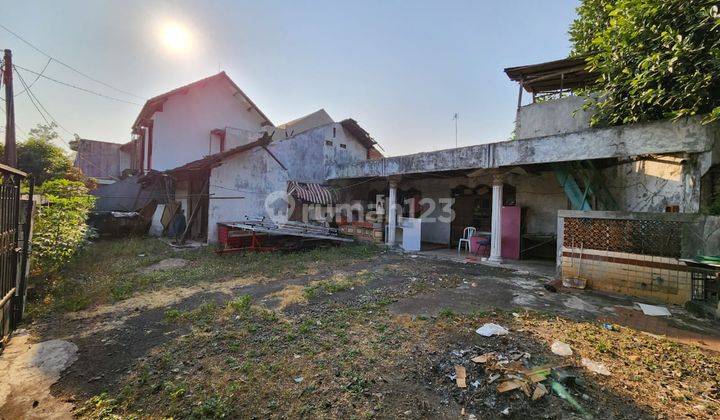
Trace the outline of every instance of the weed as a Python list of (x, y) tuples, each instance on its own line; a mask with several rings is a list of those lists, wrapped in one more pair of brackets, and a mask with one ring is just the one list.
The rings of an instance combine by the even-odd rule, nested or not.
[(246, 314), (249, 312), (251, 305), (252, 298), (249, 294), (245, 294), (233, 300), (232, 300), (227, 303), (227, 309), (232, 313), (242, 314)]
[(444, 308), (440, 310), (438, 314), (440, 318), (454, 319), (456, 315), (452, 309), (446, 308)]
[(170, 309), (165, 312), (165, 316), (164, 317), (165, 321), (169, 323), (173, 323), (179, 321), (183, 316), (183, 312), (177, 309)]
[(232, 407), (228, 398), (217, 395), (214, 395), (201, 402), (199, 406), (194, 408), (192, 412), (193, 416), (204, 418), (210, 417), (211, 418), (223, 418), (228, 417), (231, 412)]

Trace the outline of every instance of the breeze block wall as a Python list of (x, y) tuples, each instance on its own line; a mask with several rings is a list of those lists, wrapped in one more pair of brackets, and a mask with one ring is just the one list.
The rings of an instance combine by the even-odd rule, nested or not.
[(692, 268), (681, 262), (680, 258), (690, 258), (700, 255), (717, 255), (720, 238), (720, 220), (716, 217), (693, 214), (560, 211), (558, 223), (558, 270), (561, 278), (578, 277), (585, 278), (590, 289), (624, 294), (676, 304), (683, 304), (692, 299)]

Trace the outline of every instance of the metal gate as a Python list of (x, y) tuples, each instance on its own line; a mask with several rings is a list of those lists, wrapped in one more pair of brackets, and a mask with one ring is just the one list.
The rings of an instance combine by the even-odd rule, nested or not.
[(0, 337), (3, 343), (22, 318), (25, 304), (27, 262), (32, 209), (32, 180), (29, 185), (29, 198), (27, 202), (25, 212), (21, 213), (21, 184), (27, 177), (26, 173), (0, 163)]

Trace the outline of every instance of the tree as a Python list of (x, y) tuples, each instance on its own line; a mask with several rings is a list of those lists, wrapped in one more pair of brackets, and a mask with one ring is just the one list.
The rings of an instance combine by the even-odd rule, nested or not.
[(583, 0), (577, 10), (578, 16), (571, 26), (570, 35), (575, 56), (588, 55), (588, 67), (600, 75), (597, 85), (582, 92), (588, 97), (586, 105), (597, 107), (591, 123), (595, 125), (614, 125), (669, 118), (675, 119), (693, 115), (704, 115), (704, 122), (720, 120), (720, 44), (720, 15), (717, 1), (694, 0)]
[(27, 140), (19, 144), (17, 149), (18, 157), (18, 168), (33, 175), (36, 183), (39, 185), (50, 179), (63, 178), (73, 165), (65, 151), (60, 147), (52, 143), (60, 137), (55, 130), (56, 125), (53, 123), (49, 125), (38, 124), (35, 128), (30, 130)]

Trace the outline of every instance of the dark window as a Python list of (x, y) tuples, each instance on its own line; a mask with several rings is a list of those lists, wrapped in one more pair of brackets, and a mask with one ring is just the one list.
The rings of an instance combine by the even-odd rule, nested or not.
[(665, 212), (672, 213), (679, 213), (679, 205), (669, 205), (665, 207)]
[(328, 146), (332, 146), (333, 144), (334, 143), (330, 140), (326, 140), (325, 143)]
[(345, 144), (340, 144), (340, 148), (345, 149), (347, 148), (347, 145)]
[(333, 127), (333, 138), (337, 137), (336, 136), (336, 127)]

